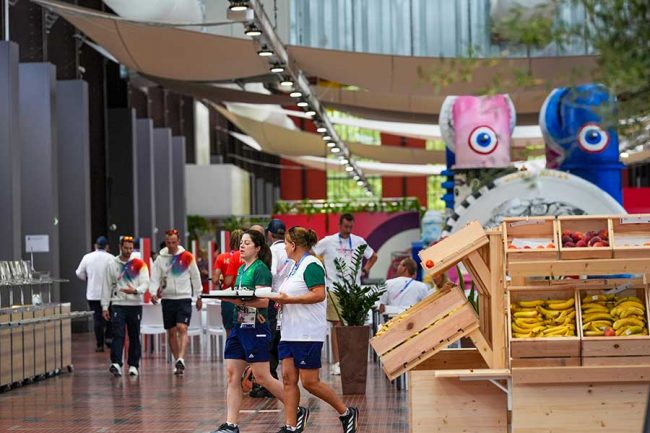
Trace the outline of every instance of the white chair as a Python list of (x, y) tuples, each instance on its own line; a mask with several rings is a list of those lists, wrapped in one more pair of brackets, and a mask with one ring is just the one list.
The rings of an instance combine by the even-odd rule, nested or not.
[(220, 300), (215, 302), (206, 303), (207, 317), (207, 324), (206, 328), (208, 352), (212, 358), (212, 336), (216, 337), (217, 341), (217, 359), (221, 359), (223, 352), (223, 342), (226, 337), (226, 332), (221, 314), (221, 304)]
[[(152, 304), (148, 303), (142, 305), (143, 308), (140, 329), (140, 334), (144, 337), (148, 335), (152, 336), (153, 348), (155, 350), (160, 350), (160, 344), (159, 339), (160, 335), (166, 336), (166, 332), (163, 325), (162, 308), (161, 304)], [(168, 344), (165, 343), (166, 355), (168, 350)]]
[(200, 338), (200, 342), (202, 341), (203, 331), (202, 316), (202, 312), (196, 311), (194, 302), (191, 306), (193, 310), (188, 328), (187, 334), (190, 339), (190, 347), (191, 353), (194, 353), (194, 338), (192, 337), (199, 336)]

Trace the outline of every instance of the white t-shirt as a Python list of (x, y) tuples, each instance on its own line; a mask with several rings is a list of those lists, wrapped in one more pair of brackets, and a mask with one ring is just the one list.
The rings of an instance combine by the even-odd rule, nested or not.
[(77, 277), (87, 281), (87, 291), (86, 296), (87, 300), (101, 300), (102, 291), (105, 281), (105, 274), (108, 264), (113, 261), (114, 256), (102, 249), (98, 249), (90, 253), (85, 254), (76, 270)]
[(272, 262), (270, 270), (272, 275), (272, 288), (274, 292), (277, 292), (280, 286), (290, 271), (294, 263), (293, 261), (287, 257), (284, 241), (277, 240), (270, 247), (272, 255)]
[[(322, 301), (314, 304), (286, 304), (282, 306), (281, 333), (281, 341), (320, 342), (325, 342), (328, 325), (326, 319), (326, 298)], [(292, 269), (288, 276), (278, 290), (285, 293), (290, 296), (297, 296), (305, 294), (310, 290), (304, 280), (304, 272), (309, 265), (315, 263), (322, 269), (322, 264), (316, 257), (309, 255), (298, 261), (298, 269)]]
[(397, 277), (386, 281), (386, 290), (380, 299), (380, 303), (385, 305), (400, 306), (410, 306), (416, 304), (429, 295), (428, 287), (423, 283), (408, 277)]
[[(326, 275), (326, 284), (328, 288), (332, 287), (334, 281), (337, 281), (337, 273), (334, 259), (338, 257), (344, 260), (350, 270), (354, 254), (359, 245), (367, 245), (367, 242), (362, 237), (352, 234), (347, 238), (341, 238), (339, 233), (322, 238), (313, 249), (316, 255), (323, 257), (325, 265)], [(370, 259), (375, 251), (368, 245), (364, 253), (364, 258)], [(357, 284), (360, 284), (361, 276), (361, 272), (359, 272), (356, 278)]]

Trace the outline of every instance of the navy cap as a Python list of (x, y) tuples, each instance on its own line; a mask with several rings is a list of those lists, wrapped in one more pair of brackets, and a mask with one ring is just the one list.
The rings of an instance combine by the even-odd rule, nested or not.
[(269, 223), (266, 230), (274, 234), (279, 235), (284, 235), (286, 230), (286, 228), (285, 223), (278, 219), (272, 219)]
[(103, 248), (108, 244), (108, 241), (106, 237), (104, 236), (99, 236), (96, 240), (95, 244), (96, 243), (98, 247)]

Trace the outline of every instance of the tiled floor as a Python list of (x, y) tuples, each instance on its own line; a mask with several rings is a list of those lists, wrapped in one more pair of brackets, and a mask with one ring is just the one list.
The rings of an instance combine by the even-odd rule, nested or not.
[[(108, 352), (95, 354), (92, 334), (74, 334), (73, 339), (73, 360), (75, 369), (72, 374), (67, 373), (0, 394), (0, 432), (69, 433), (115, 433), (136, 432), (199, 433), (210, 432), (225, 420), (225, 368), (221, 361), (211, 361), (204, 355), (197, 353), (187, 357), (188, 369), (183, 377), (176, 377), (171, 372), (171, 366), (165, 363), (164, 355), (146, 353), (141, 364), (141, 375), (137, 378), (114, 378), (108, 371)], [(360, 432), (371, 433), (399, 433), (407, 431), (407, 392), (397, 390), (395, 386), (389, 383), (376, 363), (369, 364), (367, 391), (366, 395), (344, 396), (345, 403), (361, 409)], [(245, 396), (240, 423), (241, 433), (276, 432), (283, 423), (282, 405), (273, 399), (255, 399)], [(312, 412), (307, 431), (325, 433), (341, 432), (341, 426), (333, 409), (303, 391), (301, 404), (309, 406)], [(323, 372), (324, 379), (340, 393), (340, 379)]]

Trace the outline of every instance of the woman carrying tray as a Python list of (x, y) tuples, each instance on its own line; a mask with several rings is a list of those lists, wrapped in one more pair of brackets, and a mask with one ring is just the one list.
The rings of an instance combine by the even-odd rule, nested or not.
[(321, 350), (327, 334), (325, 276), (323, 265), (311, 252), (312, 248), (318, 241), (316, 234), (313, 230), (300, 227), (292, 227), (285, 236), (285, 248), (288, 257), (296, 263), (279, 289), (278, 297), (273, 300), (282, 306), (277, 318), (281, 328), (281, 339), (278, 350), (282, 363), (286, 425), (280, 429), (278, 433), (295, 432), (299, 422), (295, 415), (300, 401), (299, 378), (305, 389), (331, 406), (337, 411), (345, 433), (356, 433), (359, 413), (357, 408), (347, 407), (328, 385), (320, 381), (319, 375), (321, 366)]
[[(283, 402), (283, 391), (281, 382), (271, 376), (269, 365), (269, 353), (272, 334), (267, 321), (268, 298), (256, 298), (249, 300), (223, 297), (222, 301), (231, 302), (237, 306), (233, 320), (233, 328), (226, 341), (224, 352), (226, 363), (228, 385), (227, 390), (227, 420), (212, 433), (239, 433), (238, 420), (243, 395), (240, 380), (248, 362), (256, 382), (271, 392), (277, 398)], [(256, 230), (248, 230), (243, 234), (240, 245), (240, 257), (244, 264), (239, 268), (234, 288), (238, 290), (271, 286), (272, 278), (269, 268), (271, 261), (271, 253), (263, 235)], [(302, 409), (298, 415), (302, 419), (306, 418), (306, 409)]]

